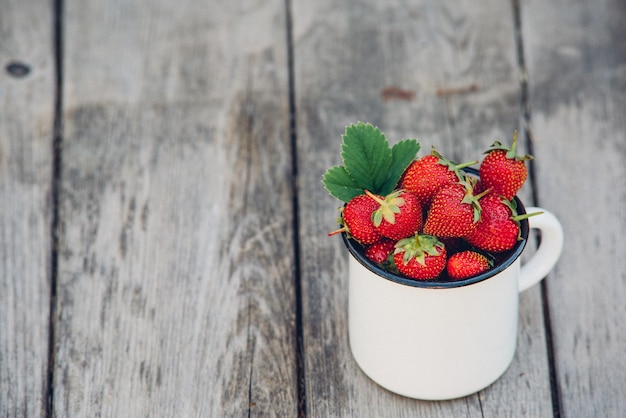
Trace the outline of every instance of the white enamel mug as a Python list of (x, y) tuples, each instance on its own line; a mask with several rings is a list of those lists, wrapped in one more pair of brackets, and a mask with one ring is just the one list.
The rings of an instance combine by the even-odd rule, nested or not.
[[(529, 212), (541, 211), (545, 212), (521, 222), (522, 238), (513, 249), (503, 255), (491, 270), (480, 275), (463, 281), (441, 283), (417, 281), (389, 273), (367, 259), (360, 245), (344, 236), (344, 240), (350, 252), (349, 265), (349, 337), (352, 353), (360, 368), (374, 381), (388, 390), (408, 397), (426, 400), (442, 400), (462, 397), (476, 392), (492, 384), (506, 371), (515, 354), (518, 326), (518, 294), (540, 281), (556, 264), (563, 246), (563, 231), (556, 217), (544, 209), (528, 207)], [(541, 242), (539, 248), (523, 266), (519, 259), (528, 238), (529, 227), (541, 230)], [(519, 213), (525, 213), (522, 203), (516, 197)]]

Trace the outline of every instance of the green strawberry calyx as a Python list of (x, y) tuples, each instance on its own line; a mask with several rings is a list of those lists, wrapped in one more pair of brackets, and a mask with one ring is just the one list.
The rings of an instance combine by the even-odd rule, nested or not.
[(379, 204), (381, 207), (372, 214), (372, 221), (377, 228), (381, 223), (384, 218), (389, 224), (395, 224), (395, 214), (401, 213), (400, 207), (405, 206), (406, 201), (399, 195), (403, 193), (403, 190), (398, 190), (390, 194), (383, 198), (374, 194), (365, 189), (365, 193)]
[(518, 214), (517, 209), (517, 204), (515, 200), (509, 200), (504, 197), (500, 196), (500, 200), (508, 207), (511, 212), (511, 219), (519, 225), (519, 221), (544, 213), (543, 211), (531, 212), (533, 213)]
[(434, 236), (425, 234), (419, 234), (419, 233), (414, 236), (402, 239), (397, 242), (395, 246), (394, 254), (403, 253), (403, 261), (404, 265), (407, 265), (411, 259), (415, 259), (420, 265), (425, 266), (425, 260), (426, 256), (437, 256), (441, 254), (440, 250), (445, 245)]
[[(522, 220), (530, 218), (530, 217), (539, 215), (544, 213), (543, 211), (539, 211), (530, 213), (520, 214), (517, 213), (517, 204), (515, 200), (509, 200), (504, 197), (500, 196), (500, 200), (508, 207), (511, 212), (511, 216), (510, 219), (516, 223), (519, 227)], [(518, 240), (522, 240), (521, 233), (521, 228), (518, 233)]]
[(467, 204), (472, 206), (473, 210), (473, 222), (476, 223), (481, 219), (482, 208), (479, 201), (480, 199), (491, 192), (491, 189), (488, 189), (476, 195), (474, 193), (474, 188), (477, 182), (477, 178), (467, 176), (458, 182), (465, 188), (465, 195), (461, 202), (463, 204)]
[(444, 166), (448, 167), (449, 170), (454, 172), (461, 181), (463, 177), (461, 171), (462, 169), (466, 168), (478, 163), (478, 160), (475, 160), (459, 164), (458, 164), (445, 158), (438, 152), (434, 146), (432, 146), (431, 151), (432, 155), (438, 158), (437, 163)]
[(487, 154), (493, 151), (501, 150), (506, 152), (506, 158), (517, 161), (525, 161), (535, 159), (532, 155), (527, 154), (522, 156), (523, 155), (517, 155), (516, 153), (517, 135), (517, 131), (514, 131), (513, 141), (510, 148), (503, 145), (500, 141), (496, 141), (492, 144), (488, 150), (483, 153)]

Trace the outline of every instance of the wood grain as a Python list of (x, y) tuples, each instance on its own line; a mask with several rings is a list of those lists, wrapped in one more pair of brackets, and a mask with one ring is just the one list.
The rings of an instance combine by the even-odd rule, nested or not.
[(0, 3), (0, 252), (0, 417), (38, 416), (45, 412), (48, 386), (48, 343), (49, 333), (51, 250), (51, 202), (52, 146), (54, 119), (54, 64), (51, 38), (53, 18), (50, 3), (43, 1), (24, 2), (9, 0)]
[[(400, 397), (379, 388), (359, 370), (350, 353), (347, 336), (347, 253), (338, 239), (326, 238), (326, 233), (333, 229), (339, 203), (327, 195), (320, 183), (322, 173), (329, 167), (340, 163), (340, 142), (345, 126), (360, 120), (370, 122), (380, 127), (392, 142), (415, 136), (422, 143), (422, 156), (434, 145), (451, 159), (464, 162), (477, 158), (495, 140), (509, 140), (519, 123), (521, 102), (514, 41), (513, 12), (510, 4), (494, 1), (480, 6), (460, 1), (446, 3), (425, 1), (398, 2), (355, 1), (338, 3), (329, 1), (309, 2), (293, 0), (295, 83), (300, 184), (304, 339), (308, 412), (313, 416), (547, 416), (552, 412), (540, 291), (537, 287), (521, 296), (519, 346), (514, 364), (499, 381), (479, 394), (450, 402), (421, 402)], [(390, 100), (389, 91), (402, 91), (402, 100)]]
[(58, 309), (58, 350), (55, 374), (54, 409), (59, 416), (294, 416), (297, 410), (294, 267), (291, 177), (289, 141), (285, 10), (282, 1), (225, 3), (148, 1), (134, 1), (120, 3), (65, 1), (64, 122)]
[[(203, 2), (199, 0), (98, 2), (62, 1), (63, 126), (60, 195), (54, 196), (53, 138), (55, 93), (54, 9), (52, 2), (7, 0), (0, 3), (0, 416), (397, 416), (438, 417), (461, 416), (621, 416), (626, 408), (626, 336), (623, 320), (626, 315), (625, 215), (626, 103), (626, 44), (623, 39), (626, 10), (620, 0), (487, 2), (412, 0)], [(340, 140), (346, 126), (359, 120), (373, 122), (392, 142), (416, 136), (425, 155), (432, 145), (457, 162), (475, 159), (494, 140), (510, 141), (513, 130), (526, 127), (536, 159), (533, 164), (536, 189), (530, 183), (521, 191), (522, 200), (552, 210), (563, 222), (567, 241), (561, 261), (547, 279), (545, 295), (539, 285), (521, 295), (517, 356), (503, 377), (479, 394), (448, 402), (422, 402), (393, 395), (366, 378), (352, 358), (347, 339), (347, 253), (339, 239), (329, 238), (339, 206), (320, 185), (323, 171), (340, 162)], [(520, 6), (525, 67), (518, 70), (513, 9)], [(54, 255), (58, 255), (56, 316), (50, 319)], [(289, 90), (288, 30), (293, 32), (294, 91)], [(528, 84), (530, 119), (525, 120), (520, 82)], [(292, 155), (289, 122), (295, 116), (297, 150)], [(553, 354), (556, 392), (551, 395), (549, 355)], [(60, 197), (59, 230), (53, 230), (55, 198)], [(544, 323), (543, 298), (547, 299), (550, 322)], [(298, 355), (304, 355), (304, 375), (298, 374)], [(53, 388), (48, 387), (50, 359), (53, 365)], [(288, 100), (295, 93), (295, 115)], [(55, 233), (60, 245), (52, 249)]]
[(547, 282), (555, 350), (556, 367), (563, 416), (622, 416), (626, 410), (626, 328), (623, 321), (626, 316), (626, 246), (623, 235), (626, 230), (626, 219), (623, 208), (626, 203), (626, 190), (624, 186), (626, 150), (626, 44), (624, 40), (626, 9), (622, 1), (604, 0), (592, 4), (580, 1), (522, 2), (524, 36), (528, 67), (532, 121), (537, 161), (538, 192), (541, 205), (556, 213), (563, 224), (566, 242), (562, 258)]

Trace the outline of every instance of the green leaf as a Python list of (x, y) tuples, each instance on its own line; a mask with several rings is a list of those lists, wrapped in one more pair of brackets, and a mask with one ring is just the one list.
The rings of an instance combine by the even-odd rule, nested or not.
[(323, 177), (323, 182), (327, 191), (334, 197), (342, 201), (348, 203), (352, 198), (364, 193), (363, 187), (360, 186), (350, 175), (347, 171), (344, 166), (336, 166), (327, 170)]
[(385, 183), (388, 170), (392, 162), (392, 153), (387, 140), (380, 130), (372, 125), (360, 122), (347, 127), (343, 137), (342, 152), (342, 158), (346, 170), (356, 183), (366, 189), (378, 194)]
[(395, 189), (400, 178), (404, 171), (416, 157), (421, 145), (414, 139), (406, 139), (391, 147), (384, 135), (379, 129), (368, 123), (357, 122), (359, 123), (346, 127), (345, 133), (342, 137), (341, 153), (343, 165), (330, 168), (323, 176), (323, 182), (327, 191), (333, 196), (346, 203), (367, 190), (375, 194), (387, 196)]
[(412, 162), (416, 157), (420, 149), (420, 144), (414, 139), (406, 139), (395, 144), (391, 149), (392, 155), (392, 160), (387, 174), (385, 183), (381, 187), (379, 194), (384, 196), (392, 192), (395, 188), (405, 170)]

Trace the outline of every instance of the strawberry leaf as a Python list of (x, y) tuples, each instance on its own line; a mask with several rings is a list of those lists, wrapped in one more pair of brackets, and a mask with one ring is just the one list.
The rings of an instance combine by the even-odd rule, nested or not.
[(370, 124), (360, 123), (346, 127), (345, 133), (342, 137), (342, 157), (343, 165), (333, 167), (326, 172), (323, 177), (323, 182), (326, 189), (332, 196), (344, 202), (349, 202), (352, 198), (365, 193), (366, 190), (378, 195), (386, 196), (394, 190), (400, 178), (405, 170), (415, 158), (420, 148), (419, 143), (413, 139), (404, 140), (391, 147), (384, 135), (379, 129)]
[(344, 166), (336, 166), (327, 170), (323, 177), (323, 182), (327, 191), (334, 197), (342, 201), (348, 203), (352, 198), (364, 193), (362, 188), (350, 175), (347, 171)]
[(384, 196), (393, 191), (397, 185), (402, 175), (406, 169), (416, 157), (420, 149), (420, 144), (414, 139), (406, 139), (394, 145), (391, 150), (392, 154), (392, 160), (386, 176), (386, 182), (381, 186), (381, 190), (377, 193)]
[(370, 190), (375, 193), (379, 192), (386, 181), (387, 173), (392, 162), (392, 152), (387, 140), (380, 130), (372, 125), (360, 122), (355, 125), (348, 126), (343, 137), (342, 152), (342, 157), (345, 168), (350, 176), (364, 189)]

